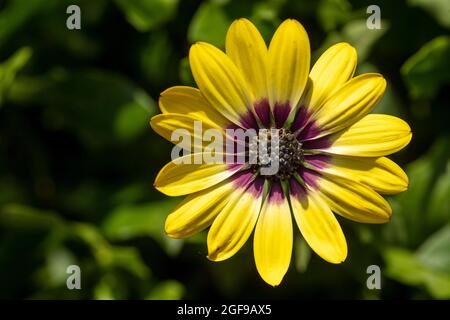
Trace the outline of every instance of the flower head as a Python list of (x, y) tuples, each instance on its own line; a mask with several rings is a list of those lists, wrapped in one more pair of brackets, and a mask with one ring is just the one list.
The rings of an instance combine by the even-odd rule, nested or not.
[[(173, 238), (188, 237), (208, 227), (208, 259), (215, 261), (227, 260), (237, 252), (254, 232), (253, 240), (254, 256), (258, 272), (265, 281), (274, 286), (279, 284), (289, 268), (293, 244), (294, 224), (298, 226), (304, 239), (319, 256), (331, 263), (342, 263), (347, 255), (347, 243), (335, 214), (361, 223), (386, 223), (391, 215), (391, 207), (380, 194), (393, 194), (406, 190), (409, 180), (401, 168), (385, 156), (398, 151), (408, 144), (412, 135), (409, 125), (397, 117), (369, 113), (381, 98), (386, 88), (386, 81), (380, 74), (368, 73), (354, 77), (357, 57), (355, 49), (347, 43), (338, 43), (326, 50), (310, 70), (310, 46), (306, 31), (298, 21), (289, 19), (283, 22), (276, 31), (268, 47), (254, 25), (246, 19), (239, 19), (232, 24), (226, 37), (226, 53), (208, 43), (196, 43), (190, 48), (189, 61), (198, 89), (189, 87), (173, 87), (161, 93), (160, 102), (161, 114), (152, 118), (151, 124), (154, 130), (170, 141), (172, 131), (181, 128), (193, 135), (195, 153), (181, 157), (191, 159), (206, 152), (206, 143), (198, 139), (194, 124), (201, 120), (203, 130), (214, 129), (236, 145), (243, 145), (245, 160), (232, 163), (192, 163), (172, 161), (161, 170), (155, 181), (156, 189), (170, 196), (189, 195), (166, 219), (166, 233)], [(258, 135), (248, 140), (230, 138), (227, 129), (256, 130), (267, 129), (264, 136)], [(263, 172), (276, 162), (277, 170), (271, 173)], [(253, 148), (264, 144), (264, 149)], [(255, 150), (268, 152), (255, 154)]]

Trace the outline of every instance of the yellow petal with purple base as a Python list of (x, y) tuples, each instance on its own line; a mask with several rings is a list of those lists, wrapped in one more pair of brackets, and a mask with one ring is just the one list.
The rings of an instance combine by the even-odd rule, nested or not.
[(337, 220), (326, 201), (315, 191), (309, 191), (306, 196), (291, 196), (290, 198), (294, 217), (301, 232), (304, 238), (311, 248), (321, 257), (325, 260), (331, 263), (340, 263), (344, 261), (347, 255), (347, 245), (345, 237)]
[(274, 184), (268, 199), (266, 199), (256, 226), (254, 237), (254, 254), (256, 266), (259, 273), (263, 280), (272, 286), (276, 286), (280, 284), (289, 267), (292, 253), (293, 241), (293, 234), (292, 219), (288, 202), (282, 193), (281, 187), (277, 184)]
[(218, 111), (204, 98), (199, 89), (186, 86), (174, 86), (161, 93), (159, 100), (159, 106), (163, 114), (174, 113), (188, 115), (200, 120), (206, 119), (214, 123), (223, 128), (231, 124), (231, 122), (227, 119)]
[(215, 164), (205, 163), (202, 161), (198, 164), (194, 163), (196, 156), (200, 159), (202, 158), (202, 154), (193, 154), (178, 158), (175, 162), (171, 161), (161, 169), (156, 178), (154, 184), (156, 189), (167, 195), (174, 196), (180, 196), (200, 191), (208, 188), (222, 181), (236, 173), (243, 165), (237, 165), (231, 166), (225, 163)]

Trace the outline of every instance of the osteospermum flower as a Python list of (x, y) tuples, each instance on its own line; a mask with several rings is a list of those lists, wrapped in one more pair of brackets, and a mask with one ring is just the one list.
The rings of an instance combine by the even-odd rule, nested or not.
[(348, 254), (346, 240), (334, 213), (354, 221), (365, 223), (386, 223), (391, 215), (391, 207), (380, 194), (394, 194), (408, 189), (408, 178), (401, 168), (385, 156), (398, 151), (408, 144), (412, 135), (409, 125), (397, 117), (369, 113), (381, 98), (386, 88), (386, 80), (378, 73), (368, 73), (354, 77), (357, 55), (355, 49), (347, 43), (338, 43), (326, 50), (310, 70), (310, 48), (308, 36), (301, 24), (295, 20), (286, 20), (277, 29), (268, 48), (255, 26), (246, 19), (239, 19), (232, 24), (226, 36), (226, 53), (207, 43), (196, 43), (190, 48), (189, 59), (193, 75), (199, 89), (188, 87), (173, 87), (163, 92), (159, 101), (162, 114), (152, 118), (151, 123), (154, 130), (169, 140), (172, 131), (177, 128), (183, 128), (194, 134), (193, 121), (202, 121), (203, 129), (213, 128), (224, 131), (228, 128), (258, 129), (263, 128), (277, 129), (279, 134), (279, 171), (269, 176), (261, 174), (262, 163), (177, 164), (172, 161), (159, 172), (154, 185), (158, 190), (170, 196), (190, 195), (167, 217), (165, 228), (169, 237), (182, 238), (190, 236), (210, 226), (207, 241), (209, 259), (215, 261), (227, 260), (240, 249), (254, 231), (253, 242), (254, 256), (258, 272), (265, 281), (274, 286), (279, 284), (289, 268), (293, 244), (294, 220), (306, 242), (321, 257), (331, 263), (342, 263)]

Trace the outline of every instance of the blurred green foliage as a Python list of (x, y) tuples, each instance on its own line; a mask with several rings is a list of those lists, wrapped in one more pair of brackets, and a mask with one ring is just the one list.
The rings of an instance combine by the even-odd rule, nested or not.
[[(212, 297), (235, 298), (450, 298), (450, 146), (449, 142), (450, 96), (450, 2), (446, 0), (376, 1), (381, 9), (382, 30), (368, 30), (365, 23), (368, 1), (327, 0), (313, 1), (276, 0), (259, 1), (219, 0), (95, 0), (0, 0), (0, 298), (149, 299), (168, 299)], [(330, 265), (317, 257), (299, 236), (296, 240), (292, 265), (282, 285), (274, 289), (264, 284), (255, 270), (250, 243), (230, 261), (213, 263), (206, 259), (205, 233), (183, 241), (169, 239), (164, 234), (164, 219), (180, 199), (168, 199), (153, 189), (152, 182), (159, 168), (169, 160), (170, 144), (151, 131), (147, 120), (156, 113), (159, 92), (176, 84), (194, 85), (187, 58), (189, 45), (196, 41), (206, 41), (223, 48), (227, 28), (233, 19), (246, 16), (255, 23), (267, 41), (279, 23), (287, 17), (299, 19), (309, 33), (314, 60), (330, 45), (338, 41), (348, 41), (357, 48), (359, 56), (358, 72), (379, 71), (388, 79), (388, 91), (375, 111), (401, 116), (410, 123), (414, 134), (411, 146), (394, 157), (408, 172), (411, 186), (407, 192), (390, 198), (394, 213), (391, 223), (381, 226), (361, 225), (340, 219), (349, 242), (349, 257), (342, 265)], [(82, 271), (82, 290), (66, 289), (67, 265), (78, 264)], [(383, 290), (368, 290), (366, 268), (373, 264), (381, 265)], [(67, 30), (66, 7), (75, 3), (81, 7), (81, 30)]]

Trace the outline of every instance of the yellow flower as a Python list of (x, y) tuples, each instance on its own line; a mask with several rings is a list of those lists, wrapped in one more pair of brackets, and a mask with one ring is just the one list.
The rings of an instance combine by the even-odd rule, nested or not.
[[(279, 171), (273, 175), (262, 175), (260, 171), (264, 164), (226, 163), (177, 164), (172, 161), (159, 172), (154, 185), (158, 190), (170, 196), (190, 195), (167, 217), (165, 228), (169, 237), (182, 238), (190, 236), (210, 226), (207, 241), (209, 259), (215, 261), (227, 260), (240, 249), (254, 231), (253, 242), (254, 256), (258, 272), (267, 283), (274, 286), (279, 285), (289, 267), (293, 244), (294, 220), (306, 242), (321, 257), (331, 263), (342, 263), (348, 254), (346, 240), (334, 213), (357, 222), (368, 223), (386, 223), (392, 212), (388, 202), (379, 194), (393, 194), (407, 190), (408, 178), (400, 167), (385, 156), (398, 151), (408, 144), (412, 136), (409, 125), (397, 117), (369, 113), (381, 98), (386, 88), (386, 81), (380, 74), (368, 73), (353, 77), (357, 60), (356, 50), (348, 43), (338, 43), (326, 50), (310, 70), (310, 47), (307, 33), (298, 21), (290, 19), (283, 22), (276, 31), (268, 48), (255, 26), (247, 19), (239, 19), (230, 26), (226, 39), (226, 53), (207, 43), (196, 43), (190, 48), (189, 58), (192, 72), (199, 89), (179, 86), (170, 88), (162, 93), (159, 101), (162, 114), (151, 118), (152, 129), (169, 140), (173, 129), (182, 128), (194, 134), (194, 120), (202, 121), (203, 130), (213, 128), (225, 133), (226, 128), (278, 128), (280, 147)], [(197, 143), (196, 148), (201, 150), (206, 145)]]

